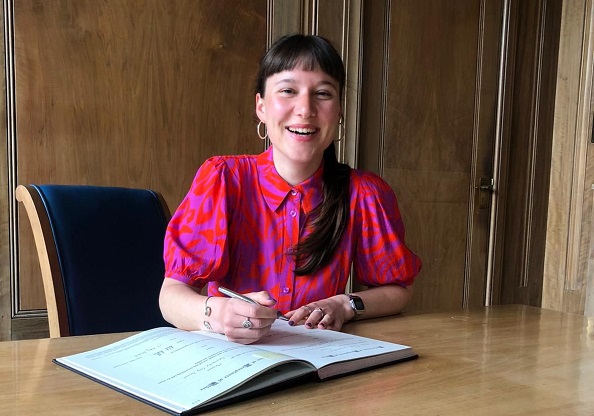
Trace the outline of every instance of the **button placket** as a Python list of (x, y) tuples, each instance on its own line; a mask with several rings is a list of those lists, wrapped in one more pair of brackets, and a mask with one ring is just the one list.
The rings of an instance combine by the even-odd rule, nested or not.
[(280, 299), (284, 305), (288, 305), (289, 310), (293, 300), (293, 290), (295, 283), (295, 276), (294, 272), (295, 264), (293, 256), (289, 254), (292, 248), (296, 246), (299, 240), (300, 220), (301, 193), (293, 188), (289, 193), (290, 197), (286, 199), (285, 214), (287, 216), (286, 227), (288, 239), (287, 254), (287, 261), (283, 262), (283, 269), (282, 273), (286, 277), (280, 287)]

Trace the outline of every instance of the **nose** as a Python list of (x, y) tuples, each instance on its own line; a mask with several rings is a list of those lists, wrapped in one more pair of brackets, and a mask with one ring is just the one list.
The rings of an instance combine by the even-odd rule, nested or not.
[(316, 112), (314, 98), (309, 92), (298, 95), (298, 101), (296, 104), (296, 111), (298, 115), (305, 119), (316, 116)]

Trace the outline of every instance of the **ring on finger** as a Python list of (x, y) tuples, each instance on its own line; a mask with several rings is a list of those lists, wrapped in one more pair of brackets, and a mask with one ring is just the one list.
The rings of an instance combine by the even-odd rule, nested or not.
[(301, 307), (307, 309), (309, 315), (310, 314), (312, 313), (312, 308), (306, 305), (304, 305)]
[(253, 325), (249, 318), (250, 317), (246, 317), (246, 318), (242, 323), (243, 328), (250, 329), (251, 329)]
[(325, 315), (325, 314), (323, 310), (324, 309), (317, 307), (319, 308), (317, 308), (311, 313), (316, 312), (320, 312), (322, 314), (322, 318), (319, 319), (322, 319)]

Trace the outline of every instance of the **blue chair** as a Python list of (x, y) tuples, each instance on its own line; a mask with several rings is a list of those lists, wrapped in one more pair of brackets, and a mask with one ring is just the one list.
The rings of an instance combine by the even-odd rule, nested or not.
[(159, 291), (164, 278), (163, 241), (166, 228), (171, 215), (166, 203), (160, 194), (151, 190), (93, 186), (63, 185), (19, 185), (16, 190), (16, 199), (23, 203), (30, 221), (39, 258), (47, 306), (50, 337), (56, 337), (146, 330), (150, 328), (169, 325), (163, 318), (158, 305)]

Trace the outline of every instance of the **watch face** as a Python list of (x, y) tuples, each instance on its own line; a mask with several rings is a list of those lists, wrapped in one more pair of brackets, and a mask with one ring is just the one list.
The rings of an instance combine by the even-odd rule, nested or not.
[(361, 298), (353, 296), (351, 299), (357, 311), (364, 311), (365, 307), (364, 308), (364, 304)]

